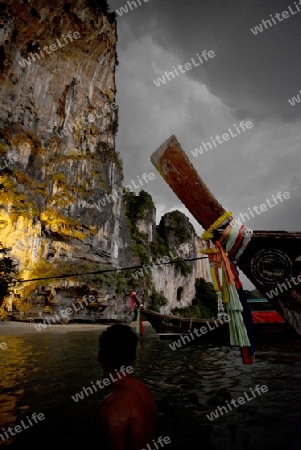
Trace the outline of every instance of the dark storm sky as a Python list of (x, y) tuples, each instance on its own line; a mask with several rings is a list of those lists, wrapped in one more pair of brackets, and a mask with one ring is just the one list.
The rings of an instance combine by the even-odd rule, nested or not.
[[(301, 15), (293, 1), (233, 0), (214, 1), (180, 0), (140, 0), (141, 5), (120, 17), (117, 13), (118, 51), (119, 65), (116, 72), (117, 102), (120, 106), (117, 146), (124, 163), (125, 184), (147, 172), (155, 172), (156, 179), (143, 186), (152, 196), (157, 209), (157, 222), (165, 212), (178, 208), (188, 216), (199, 234), (202, 229), (160, 176), (150, 161), (150, 156), (170, 135), (175, 134), (192, 163), (209, 188), (224, 207), (238, 215), (270, 200), (280, 192), (288, 191), (291, 197), (246, 221), (246, 225), (253, 229), (300, 231), (301, 155), (300, 126), (301, 104), (291, 105), (287, 100), (298, 95), (301, 88), (300, 56), (301, 36)], [(224, 133), (242, 120), (251, 121), (253, 127), (197, 157), (191, 154), (192, 150), (216, 136)], [(215, 57), (158, 87), (152, 81), (181, 64), (188, 63), (204, 50), (214, 50)], [(271, 19), (270, 14), (276, 23), (254, 36), (251, 30), (263, 20)], [(126, 0), (110, 0), (109, 4), (111, 12), (126, 4)], [(288, 10), (288, 18), (278, 21), (274, 15)]]

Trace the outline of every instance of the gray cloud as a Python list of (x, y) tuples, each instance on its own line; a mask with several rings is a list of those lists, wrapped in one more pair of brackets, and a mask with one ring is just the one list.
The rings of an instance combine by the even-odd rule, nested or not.
[[(209, 188), (225, 208), (237, 214), (263, 202), (280, 191), (289, 191), (292, 197), (280, 205), (253, 218), (247, 226), (257, 229), (297, 231), (300, 227), (300, 125), (301, 103), (291, 107), (287, 99), (297, 95), (301, 88), (300, 73), (300, 30), (301, 12), (265, 30), (256, 36), (249, 30), (264, 20), (293, 6), (295, 2), (229, 1), (190, 0), (186, 3), (178, 0), (150, 0), (145, 3), (141, 0), (142, 5), (117, 18), (118, 34), (118, 56), (120, 63), (116, 73), (117, 89), (117, 100), (120, 105), (120, 122), (117, 140), (117, 148), (124, 162), (125, 183), (147, 172), (154, 172), (157, 178), (145, 188), (153, 197), (157, 210), (157, 222), (162, 214), (173, 209), (180, 209), (190, 218), (197, 231), (201, 233), (201, 228), (152, 166), (150, 156), (157, 147), (171, 135), (175, 134), (194, 166)], [(159, 87), (152, 81), (179, 64), (184, 64), (204, 49), (215, 51), (215, 58)], [(212, 137), (222, 134), (241, 120), (251, 120), (253, 128), (195, 158), (190, 152)], [(127, 4), (124, 0), (109, 1), (111, 10)]]

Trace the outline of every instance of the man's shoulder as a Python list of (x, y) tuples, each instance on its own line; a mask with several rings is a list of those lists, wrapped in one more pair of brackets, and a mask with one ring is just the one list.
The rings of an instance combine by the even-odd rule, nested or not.
[(106, 396), (103, 401), (102, 404), (103, 409), (108, 410), (116, 408), (119, 404), (126, 405), (128, 401), (128, 405), (139, 404), (142, 399), (148, 403), (151, 402), (155, 403), (153, 396), (149, 388), (141, 381), (135, 378), (130, 377), (119, 389), (115, 390)]
[(103, 400), (99, 405), (98, 413), (104, 418), (112, 420), (115, 416), (120, 416), (120, 411), (122, 407), (123, 410), (123, 404), (122, 399), (121, 399), (117, 396), (116, 396), (112, 393), (111, 393), (103, 399)]
[(119, 421), (127, 421), (128, 419), (135, 411), (140, 409), (140, 399), (138, 395), (136, 390), (128, 386), (123, 386), (122, 389), (117, 390), (111, 393), (104, 398), (99, 408), (99, 412), (106, 420), (110, 420), (113, 424), (116, 420)]
[(127, 382), (127, 386), (133, 388), (142, 389), (150, 392), (148, 387), (146, 386), (144, 382), (136, 378), (132, 377), (128, 377)]
[(153, 396), (150, 390), (145, 384), (145, 383), (140, 380), (136, 378), (131, 377), (128, 381), (127, 386), (126, 384), (127, 392), (130, 396), (133, 392), (134, 393), (139, 396), (141, 396), (141, 395), (146, 398), (153, 399)]

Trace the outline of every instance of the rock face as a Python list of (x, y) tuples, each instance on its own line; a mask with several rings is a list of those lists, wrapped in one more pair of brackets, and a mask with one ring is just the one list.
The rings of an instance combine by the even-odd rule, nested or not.
[[(118, 107), (115, 103), (116, 23), (113, 13), (107, 13), (106, 2), (91, 2), (84, 0), (68, 3), (60, 0), (54, 3), (48, 0), (37, 1), (34, 8), (27, 2), (12, 0), (2, 7), (1, 86), (1, 107), (0, 111), (2, 183), (0, 219), (1, 237), (6, 246), (13, 246), (12, 255), (18, 261), (22, 279), (28, 279), (55, 274), (80, 272), (99, 269), (101, 264), (115, 266), (136, 261), (130, 246), (130, 236), (125, 220), (119, 188), (122, 184), (122, 164), (115, 150), (115, 136), (118, 120)], [(60, 281), (53, 280), (52, 285), (61, 285)]]
[(163, 293), (168, 300), (168, 304), (160, 307), (160, 312), (164, 314), (170, 314), (174, 308), (182, 308), (190, 305), (195, 295), (195, 280), (198, 278), (203, 278), (207, 281), (209, 281), (207, 268), (204, 260), (195, 261), (187, 264), (192, 267), (192, 271), (189, 273), (181, 272), (181, 267), (172, 263), (177, 256), (186, 259), (192, 259), (200, 256), (199, 250), (203, 248), (203, 246), (199, 238), (195, 236), (187, 243), (181, 244), (176, 250), (169, 253), (171, 264), (156, 267), (152, 269), (152, 278), (156, 288), (156, 292)]
[(151, 290), (159, 295), (148, 295), (149, 299), (145, 302), (146, 307), (157, 310), (165, 314), (171, 313), (174, 308), (182, 308), (190, 305), (195, 296), (195, 282), (198, 277), (210, 282), (205, 259), (199, 259), (192, 261), (184, 261), (191, 259), (202, 258), (200, 251), (203, 247), (203, 242), (196, 234), (193, 227), (186, 216), (179, 211), (173, 211), (164, 215), (155, 231), (155, 224), (156, 210), (147, 193), (140, 201), (138, 197), (132, 197), (132, 210), (142, 211), (144, 217), (148, 217), (146, 221), (139, 218), (131, 223), (131, 231), (133, 240), (139, 251), (142, 267), (133, 272), (131, 276), (138, 287), (134, 290)]
[[(65, 275), (138, 265), (141, 260), (133, 243), (125, 212), (122, 163), (115, 149), (115, 136), (118, 125), (118, 107), (114, 101), (116, 92), (115, 77), (117, 36), (115, 14), (108, 12), (106, 1), (78, 0), (68, 3), (64, 1), (37, 0), (33, 3), (17, 0), (7, 0), (0, 10), (0, 72), (1, 88), (0, 111), (0, 219), (1, 241), (6, 247), (12, 247), (11, 255), (18, 264), (21, 279), (26, 280), (59, 276), (50, 280), (40, 280), (21, 283), (15, 288), (14, 305), (19, 311), (42, 319), (50, 314), (61, 318), (61, 310), (84, 300), (89, 304), (81, 304), (78, 310), (72, 306), (72, 313), (65, 315), (67, 320), (96, 320), (103, 318), (130, 321), (128, 296), (122, 293), (127, 284), (123, 276), (112, 273), (81, 276)], [(181, 301), (184, 306), (192, 297), (191, 279), (199, 274), (206, 275), (203, 264), (198, 261), (190, 278), (183, 278), (171, 266), (153, 270), (154, 286), (173, 299), (180, 284), (184, 289)], [(156, 241), (157, 232), (154, 216), (145, 214), (137, 225), (141, 233), (147, 236), (147, 245)], [(179, 245), (175, 233), (165, 233), (171, 249)], [(200, 243), (194, 236), (193, 251), (194, 256)]]
[(176, 263), (177, 258), (188, 259), (201, 258), (200, 250), (204, 247), (202, 241), (196, 234), (193, 227), (186, 216), (178, 211), (174, 211), (163, 216), (158, 227), (158, 232), (166, 241), (170, 250), (168, 254), (171, 264), (156, 266), (152, 268), (152, 277), (157, 292), (162, 293), (168, 300), (168, 304), (160, 308), (161, 313), (168, 314), (175, 308), (181, 308), (190, 305), (195, 295), (195, 279), (202, 278), (209, 282), (209, 277), (206, 264), (204, 259), (200, 259), (195, 261), (184, 263)]
[[(114, 242), (118, 240), (120, 252), (127, 247), (128, 236), (124, 226), (121, 198), (117, 196), (114, 201), (107, 195), (120, 187), (122, 179), (121, 163), (115, 151), (115, 134), (118, 118), (115, 102), (116, 24), (109, 14), (97, 12), (84, 1), (67, 4), (61, 1), (55, 3), (45, 0), (36, 3), (35, 8), (24, 2), (9, 2), (4, 13), (4, 57), (2, 77), (1, 134), (1, 149), (8, 168), (12, 170), (11, 176), (4, 179), (4, 192), (1, 197), (7, 208), (1, 210), (1, 223), (6, 223), (3, 239), (19, 244), (17, 232), (27, 227), (30, 231), (26, 236), (27, 250), (19, 250), (19, 260), (38, 263), (41, 258), (52, 263), (58, 260), (63, 261), (67, 257), (77, 263), (78, 256), (94, 263), (103, 262), (114, 263)], [(128, 255), (118, 259), (126, 261)]]

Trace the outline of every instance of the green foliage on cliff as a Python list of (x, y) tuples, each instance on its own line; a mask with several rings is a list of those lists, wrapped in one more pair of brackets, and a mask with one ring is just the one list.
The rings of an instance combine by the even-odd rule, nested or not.
[[(118, 169), (121, 174), (123, 170), (123, 162), (122, 160), (119, 152), (113, 149), (110, 149), (107, 145), (107, 147), (105, 150), (106, 159), (109, 156), (111, 160), (112, 161), (116, 164), (116, 168)], [(114, 130), (112, 131), (115, 131), (115, 127)]]
[(168, 244), (164, 238), (158, 234), (157, 235), (157, 240), (153, 242), (150, 243), (150, 248), (153, 258), (158, 258), (156, 257), (164, 256), (168, 255), (170, 250), (171, 250), (168, 245)]
[(137, 221), (142, 219), (146, 217), (147, 209), (154, 208), (154, 204), (151, 196), (147, 192), (142, 189), (138, 195), (125, 189), (123, 198), (125, 206), (125, 210), (127, 222), (130, 228), (131, 233), (134, 235), (138, 232), (137, 227)]
[[(33, 279), (37, 278), (58, 277), (70, 274), (70, 277), (64, 277), (73, 281), (87, 282), (85, 283), (93, 282), (102, 286), (106, 282), (110, 283), (115, 282), (114, 273), (102, 274), (88, 274), (77, 277), (76, 273), (81, 274), (88, 272), (95, 272), (108, 269), (110, 267), (103, 264), (93, 263), (86, 261), (63, 261), (58, 259), (53, 261), (41, 261), (34, 263), (31, 275)], [(53, 278), (43, 280), (39, 280), (39, 286), (51, 286), (53, 283)]]
[(183, 259), (182, 258), (178, 258), (173, 261), (175, 261), (174, 264), (177, 270), (179, 270), (183, 276), (186, 276), (193, 271), (192, 266)]
[(203, 318), (207, 319), (209, 318), (216, 317), (218, 312), (217, 305), (217, 295), (215, 291), (212, 283), (206, 282), (203, 278), (199, 278), (195, 280), (195, 285), (196, 293), (191, 305), (184, 308), (175, 308), (172, 312), (176, 315), (184, 317), (195, 318)]
[(199, 307), (195, 305), (190, 305), (190, 306), (182, 308), (176, 308), (172, 310), (172, 314), (174, 315), (183, 317), (188, 318), (196, 318), (196, 319), (200, 318), (204, 318), (205, 317), (201, 315), (201, 312)]
[(151, 310), (159, 312), (161, 306), (167, 305), (168, 301), (162, 292), (159, 293), (154, 290), (153, 290), (150, 296), (150, 299), (147, 308)]
[(212, 317), (212, 316), (216, 317), (218, 312), (218, 300), (217, 295), (211, 282), (206, 282), (203, 278), (199, 278), (195, 280), (195, 285), (196, 291), (195, 298), (192, 303), (199, 306), (202, 313), (206, 314), (206, 318)]
[(14, 280), (17, 273), (17, 266), (14, 262), (7, 254), (11, 249), (4, 247), (2, 243), (0, 243), (0, 306), (2, 305), (4, 298), (10, 294), (11, 290), (10, 283)]
[[(130, 231), (133, 245), (134, 252), (138, 260), (140, 265), (146, 265), (150, 263), (151, 250), (151, 246), (148, 242), (148, 239), (146, 234), (139, 231), (137, 226), (137, 222), (142, 219), (147, 218), (148, 213), (154, 208), (152, 197), (142, 189), (138, 195), (124, 188), (123, 202), (124, 204), (126, 221)], [(149, 294), (153, 289), (153, 284), (150, 272), (148, 271), (142, 271), (144, 274), (136, 279), (130, 275), (127, 286), (134, 290), (142, 288), (145, 290), (144, 296), (149, 298)]]
[(182, 243), (186, 242), (191, 238), (191, 234), (185, 223), (183, 223), (183, 213), (177, 210), (168, 213), (168, 218), (176, 225), (170, 225), (166, 224), (165, 227), (165, 232), (166, 234), (175, 233), (180, 243)]
[(146, 192), (141, 190), (138, 196), (136, 194), (125, 189), (123, 198), (125, 209), (126, 221), (131, 233), (131, 237), (133, 241), (133, 249), (139, 260), (142, 265), (149, 263), (150, 259), (150, 248), (147, 241), (147, 236), (143, 233), (139, 232), (137, 225), (137, 222), (142, 219), (147, 217), (147, 214), (149, 210), (154, 208), (152, 197)]
[(122, 276), (117, 274), (116, 277), (116, 291), (118, 295), (122, 294), (127, 287), (127, 283), (125, 278)]
[(134, 243), (133, 248), (135, 253), (138, 257), (140, 262), (142, 265), (147, 264), (150, 262), (150, 258), (147, 252), (145, 245), (138, 243)]

